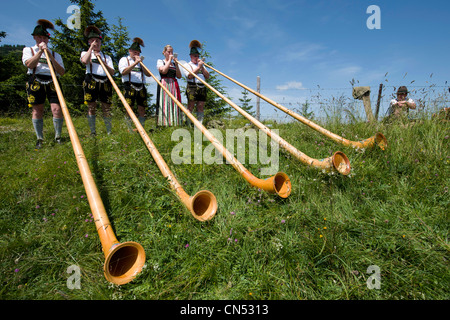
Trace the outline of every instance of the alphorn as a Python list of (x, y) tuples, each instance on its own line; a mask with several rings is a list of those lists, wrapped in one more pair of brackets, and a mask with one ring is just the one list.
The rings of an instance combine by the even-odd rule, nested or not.
[(297, 149), (263, 124), (234, 103), (229, 99), (223, 95), (210, 85), (184, 66), (180, 64), (186, 70), (200, 81), (225, 101), (237, 111), (278, 143), (282, 147), (303, 163), (309, 166), (327, 171), (336, 171), (344, 175), (348, 175), (351, 171), (350, 162), (347, 156), (342, 151), (337, 151), (330, 157), (321, 160), (312, 158)]
[(104, 265), (104, 275), (109, 282), (119, 285), (125, 284), (133, 280), (137, 274), (141, 271), (145, 261), (145, 251), (141, 245), (133, 241), (119, 243), (115, 235), (99, 193), (75, 129), (58, 81), (56, 74), (49, 58), (49, 54), (46, 48), (45, 53), (46, 57), (66, 124), (84, 186), (102, 247), (106, 259)]
[(226, 78), (269, 103), (294, 118), (313, 129), (320, 133), (337, 142), (345, 146), (350, 146), (354, 148), (358, 148), (362, 149), (367, 148), (371, 148), (377, 145), (384, 151), (387, 146), (387, 140), (382, 133), (377, 133), (373, 136), (364, 140), (358, 141), (352, 141), (344, 138), (338, 135), (327, 130), (313, 122), (305, 118), (291, 110), (279, 104), (256, 91), (250, 88), (212, 67), (206, 64), (205, 66), (220, 74)]
[(264, 180), (256, 177), (245, 168), (222, 144), (198, 121), (168, 89), (164, 87), (161, 83), (145, 65), (141, 61), (141, 65), (152, 77), (186, 115), (192, 122), (223, 156), (240, 174), (243, 178), (253, 186), (274, 194), (276, 194), (282, 198), (287, 198), (291, 192), (291, 183), (289, 177), (284, 172), (277, 172), (275, 175)]
[(103, 68), (129, 115), (136, 127), (148, 150), (149, 150), (157, 165), (164, 177), (167, 178), (171, 186), (181, 201), (192, 215), (199, 221), (206, 221), (212, 219), (215, 215), (218, 207), (216, 198), (213, 193), (207, 190), (201, 190), (191, 197), (187, 194), (171, 171), (154, 144), (148, 135), (136, 116), (112, 77), (109, 73), (100, 57), (96, 54)]

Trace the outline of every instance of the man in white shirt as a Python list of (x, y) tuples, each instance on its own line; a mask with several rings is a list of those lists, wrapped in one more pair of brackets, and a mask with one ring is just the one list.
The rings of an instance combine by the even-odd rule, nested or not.
[(391, 100), (387, 116), (386, 121), (399, 120), (403, 120), (408, 117), (409, 109), (416, 109), (416, 104), (413, 99), (407, 97), (408, 91), (406, 86), (400, 86), (397, 91), (397, 98)]
[(186, 77), (187, 81), (186, 95), (188, 100), (188, 109), (191, 113), (196, 105), (197, 109), (197, 119), (202, 123), (204, 115), (204, 107), (207, 95), (206, 86), (199, 80), (188, 71), (190, 71), (195, 74), (200, 78), (205, 81), (210, 77), (209, 73), (204, 66), (204, 63), (199, 57), (201, 47), (201, 43), (197, 40), (192, 40), (190, 43), (190, 55), (191, 61), (185, 64), (183, 70)]
[(47, 46), (50, 36), (47, 29), (54, 29), (53, 25), (49, 20), (41, 19), (36, 23), (38, 24), (33, 31), (32, 35), (37, 45), (23, 48), (22, 62), (28, 69), (27, 73), (30, 77), (26, 85), (27, 91), (28, 104), (32, 109), (32, 120), (37, 138), (36, 148), (41, 149), (43, 142), (43, 117), (45, 100), (48, 99), (53, 116), (53, 121), (55, 132), (55, 141), (61, 144), (61, 132), (64, 119), (59, 101), (44, 51), (48, 50), (50, 60), (57, 76), (62, 76), (65, 72), (63, 61), (59, 54), (50, 50)]
[(141, 38), (135, 37), (129, 49), (129, 55), (120, 59), (119, 64), (119, 70), (122, 76), (122, 81), (125, 87), (124, 96), (128, 104), (132, 107), (137, 103), (138, 111), (138, 118), (142, 126), (144, 126), (146, 117), (146, 109), (148, 105), (147, 100), (147, 91), (145, 85), (145, 76), (152, 76), (141, 66), (140, 62), (145, 58), (140, 56), (141, 52), (141, 46), (144, 46), (144, 42)]
[[(87, 38), (90, 46), (88, 50), (81, 53), (80, 61), (86, 66), (86, 76), (83, 82), (84, 96), (84, 100), (88, 107), (88, 123), (91, 131), (91, 135), (96, 136), (96, 116), (97, 100), (100, 101), (103, 113), (103, 118), (107, 133), (111, 134), (112, 128), (111, 119), (112, 85), (109, 80), (106, 73), (107, 72), (112, 76), (115, 72), (111, 57), (101, 52), (102, 37), (101, 32), (96, 26), (88, 26), (85, 30), (84, 34)], [(102, 60), (107, 70), (104, 70), (97, 57), (98, 55)]]

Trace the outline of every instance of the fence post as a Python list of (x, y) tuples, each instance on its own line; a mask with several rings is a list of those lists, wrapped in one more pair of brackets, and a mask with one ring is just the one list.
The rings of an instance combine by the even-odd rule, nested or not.
[(383, 84), (380, 84), (379, 89), (377, 102), (375, 116), (376, 121), (378, 121), (378, 117), (380, 105), (382, 92), (383, 88)]
[(371, 108), (370, 95), (370, 88), (371, 87), (368, 86), (364, 87), (354, 87), (353, 90), (353, 96), (354, 98), (359, 100), (363, 100), (363, 102), (367, 118), (369, 122), (375, 122), (375, 119)]

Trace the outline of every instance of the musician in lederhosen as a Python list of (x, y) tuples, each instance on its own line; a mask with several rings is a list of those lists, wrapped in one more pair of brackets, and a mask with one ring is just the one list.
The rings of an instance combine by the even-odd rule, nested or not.
[(204, 62), (199, 58), (201, 46), (201, 43), (197, 40), (192, 40), (190, 43), (190, 55), (191, 61), (185, 64), (186, 69), (183, 69), (187, 80), (187, 85), (186, 94), (188, 101), (188, 109), (191, 113), (196, 105), (197, 111), (197, 119), (202, 123), (204, 115), (204, 107), (206, 99), (207, 93), (206, 86), (199, 80), (188, 72), (187, 69), (201, 78), (199, 79), (206, 80), (210, 77), (209, 73), (204, 66)]
[[(164, 59), (157, 59), (157, 68), (160, 74), (161, 84), (163, 86), (174, 96), (181, 102), (181, 94), (177, 78), (180, 79), (182, 76), (176, 57), (173, 52), (173, 47), (170, 45), (166, 45), (163, 50)], [(178, 126), (182, 124), (183, 114), (178, 106), (166, 92), (162, 87), (158, 85), (157, 90), (157, 126)]]
[(50, 52), (49, 57), (57, 76), (62, 76), (65, 72), (63, 61), (60, 55), (47, 47), (50, 35), (47, 29), (54, 29), (53, 25), (49, 20), (41, 19), (37, 21), (37, 25), (34, 29), (32, 35), (37, 45), (23, 48), (22, 62), (28, 69), (29, 79), (26, 86), (28, 102), (28, 106), (32, 108), (32, 120), (37, 139), (36, 148), (40, 149), (42, 147), (44, 138), (43, 133), (43, 126), (44, 103), (47, 98), (49, 102), (53, 116), (53, 121), (55, 132), (55, 141), (61, 144), (61, 133), (64, 119), (59, 101), (44, 51), (47, 50)]
[(92, 135), (96, 135), (96, 117), (97, 101), (100, 101), (103, 113), (103, 118), (107, 133), (111, 135), (112, 129), (111, 118), (112, 86), (103, 67), (98, 60), (97, 55), (99, 55), (111, 76), (115, 73), (113, 62), (110, 56), (102, 52), (101, 51), (102, 40), (101, 31), (95, 26), (88, 26), (85, 30), (84, 34), (88, 40), (89, 48), (87, 51), (83, 51), (80, 58), (81, 62), (86, 66), (86, 75), (83, 82), (84, 96), (84, 102), (88, 107), (88, 122), (90, 129)]
[(135, 37), (129, 49), (129, 55), (120, 59), (119, 64), (119, 70), (122, 76), (122, 81), (124, 85), (124, 96), (128, 104), (133, 108), (135, 104), (137, 104), (139, 121), (144, 128), (145, 118), (146, 120), (146, 108), (148, 107), (147, 98), (147, 90), (145, 84), (146, 83), (145, 76), (150, 76), (150, 73), (142, 67), (140, 63), (145, 58), (140, 56), (141, 52), (141, 46), (145, 47), (142, 38)]

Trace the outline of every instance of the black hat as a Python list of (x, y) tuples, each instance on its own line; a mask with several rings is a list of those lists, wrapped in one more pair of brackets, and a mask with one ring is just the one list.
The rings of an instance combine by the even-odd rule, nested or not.
[(37, 22), (38, 25), (34, 28), (33, 33), (30, 35), (37, 36), (45, 36), (49, 38), (50, 38), (50, 33), (46, 30), (49, 29), (54, 29), (54, 25), (49, 21), (44, 19), (39, 19)]
[(400, 86), (397, 91), (397, 94), (402, 93), (407, 94), (409, 93), (406, 86)]
[(95, 26), (91, 25), (86, 28), (84, 32), (85, 38), (86, 36), (88, 40), (92, 38), (97, 38), (102, 39), (101, 33), (100, 29)]
[(139, 47), (145, 47), (143, 40), (140, 38), (137, 37), (133, 39), (133, 42), (130, 47), (129, 50), (135, 50), (141, 52), (141, 48)]
[(201, 43), (197, 40), (192, 40), (190, 43), (189, 48), (190, 46), (190, 55), (195, 54), (200, 54), (200, 50), (202, 47)]

